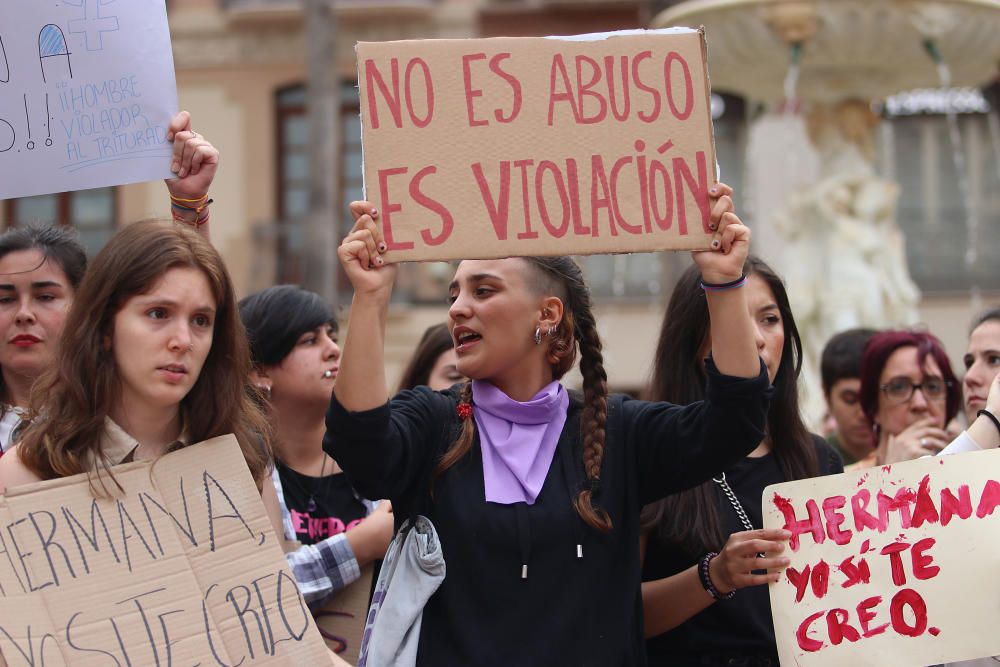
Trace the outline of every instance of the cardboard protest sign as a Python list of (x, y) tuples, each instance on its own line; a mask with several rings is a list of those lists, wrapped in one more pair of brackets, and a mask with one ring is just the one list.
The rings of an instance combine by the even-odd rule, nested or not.
[(710, 243), (708, 190), (715, 182), (715, 163), (704, 36), (700, 31), (681, 28), (655, 31), (631, 31), (564, 38), (504, 38), (358, 43), (357, 48), (366, 197), (378, 207), (390, 261), (631, 252), (670, 249), (707, 249)]
[(322, 609), (314, 614), (315, 621), (328, 648), (351, 664), (356, 664), (358, 660), (368, 612), (373, 582), (374, 567), (370, 564), (362, 568), (360, 578), (331, 598)]
[(1000, 449), (945, 457), (929, 458), (857, 472), (773, 485), (765, 489), (763, 500), (764, 527), (790, 529), (791, 564), (780, 581), (769, 588), (780, 663), (803, 666), (927, 665), (1000, 654), (1000, 577)]
[(169, 164), (171, 146), (166, 139), (168, 123), (178, 108), (171, 46), (164, 0), (130, 0), (124, 3), (107, 0), (62, 0), (56, 3), (33, 0), (4, 0), (0, 5), (0, 199), (137, 182), (170, 177)]
[(330, 665), (329, 655), (287, 565), (234, 436), (224, 436), (172, 453), (153, 463), (134, 463), (115, 468), (115, 477), (125, 490), (110, 497), (94, 493), (86, 474), (13, 489), (0, 502), (0, 648), (8, 667), (127, 665)]

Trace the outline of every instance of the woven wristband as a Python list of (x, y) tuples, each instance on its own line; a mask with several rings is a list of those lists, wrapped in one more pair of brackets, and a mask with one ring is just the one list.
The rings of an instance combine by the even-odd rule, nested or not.
[(711, 580), (709, 569), (709, 565), (712, 559), (719, 555), (717, 552), (708, 552), (702, 558), (698, 567), (698, 571), (702, 586), (711, 596), (714, 600), (725, 600), (732, 599), (736, 593), (735, 589), (724, 594), (720, 593), (715, 587)]
[(706, 292), (713, 292), (722, 291), (739, 288), (745, 285), (748, 279), (747, 274), (743, 274), (741, 277), (733, 281), (722, 283), (708, 283), (703, 280), (700, 283), (701, 288)]
[(1000, 433), (1000, 419), (990, 411), (986, 409), (982, 409), (977, 412), (977, 417), (985, 415), (991, 420), (996, 428)]

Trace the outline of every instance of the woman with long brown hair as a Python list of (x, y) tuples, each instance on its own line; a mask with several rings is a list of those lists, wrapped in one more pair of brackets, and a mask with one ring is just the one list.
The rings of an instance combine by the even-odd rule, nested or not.
[[(719, 665), (742, 664), (754, 667), (778, 666), (767, 588), (761, 584), (774, 581), (788, 561), (780, 555), (788, 532), (762, 529), (761, 494), (768, 484), (843, 471), (839, 455), (820, 436), (810, 434), (800, 417), (797, 386), (803, 349), (782, 280), (765, 262), (751, 255), (744, 264), (746, 304), (753, 326), (753, 338), (774, 387), (765, 432), (750, 455), (726, 465), (715, 478), (646, 507), (643, 513), (643, 603), (649, 665)], [(702, 288), (698, 267), (692, 266), (683, 274), (674, 289), (662, 324), (649, 394), (651, 399), (687, 404), (705, 399), (708, 388), (704, 360), (720, 331), (710, 313), (709, 294)]]
[(235, 434), (258, 487), (267, 479), (269, 465), (268, 426), (251, 395), (249, 349), (237, 309), (234, 287), (220, 255), (205, 238), (181, 225), (155, 221), (134, 223), (118, 233), (95, 258), (84, 278), (68, 315), (54, 363), (32, 389), (33, 423), (25, 431), (21, 443), (0, 461), (0, 488), (94, 471), (106, 489), (111, 467), (127, 460), (150, 460), (179, 447), (229, 433)]
[[(578, 265), (569, 257), (527, 258), (461, 262), (450, 288), (449, 325), (458, 356), (458, 370), (472, 382), (439, 393), (422, 386), (389, 399), (384, 370), (385, 323), (396, 267), (384, 264), (386, 248), (369, 202), (351, 205), (357, 222), (338, 252), (355, 291), (338, 381), (327, 419), (328, 439), (324, 444), (364, 495), (391, 499), (398, 519), (419, 513), (434, 522), (446, 563), (446, 577), (422, 608), (416, 665), (643, 665), (637, 519), (642, 504), (702, 481), (751, 450), (762, 436), (768, 384), (755, 348), (740, 276), (750, 236), (734, 212), (728, 186), (713, 188), (711, 223), (717, 231), (712, 252), (695, 253), (703, 281), (713, 291), (708, 304), (721, 333), (713, 341), (707, 401), (686, 407), (609, 397), (600, 340), (586, 284)], [(568, 393), (558, 380), (573, 367), (579, 352), (583, 397)]]

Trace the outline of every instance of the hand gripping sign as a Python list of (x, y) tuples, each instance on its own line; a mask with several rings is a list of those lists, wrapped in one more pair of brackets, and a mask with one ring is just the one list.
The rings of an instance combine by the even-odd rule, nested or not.
[(780, 581), (769, 588), (780, 663), (799, 666), (926, 665), (1000, 654), (1000, 569), (1000, 449), (945, 457), (928, 458), (856, 472), (768, 486), (763, 495), (764, 527), (790, 529), (790, 566)]
[(707, 249), (711, 241), (709, 191), (716, 177), (704, 35), (699, 31), (679, 28), (654, 31), (631, 31), (564, 38), (506, 38), (359, 43), (357, 47), (366, 197), (378, 207), (390, 261), (649, 251), (668, 249)]

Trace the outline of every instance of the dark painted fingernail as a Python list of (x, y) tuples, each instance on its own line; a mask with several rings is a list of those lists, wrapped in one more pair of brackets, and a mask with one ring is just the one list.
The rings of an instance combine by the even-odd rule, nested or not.
[(378, 210), (377, 208), (373, 208), (371, 211), (370, 215), (373, 217), (377, 217), (378, 215)]
[(709, 225), (709, 229), (713, 231), (715, 231), (717, 230), (717, 226), (714, 222)]
[(375, 260), (375, 264), (379, 266), (381, 266), (384, 262), (384, 260), (380, 257), (376, 257)]
[(385, 243), (380, 243), (378, 246), (378, 251), (383, 253), (386, 252), (387, 248)]
[(717, 240), (713, 240), (711, 245), (713, 249), (718, 249), (720, 246), (720, 242)]
[(709, 189), (710, 194), (717, 194), (719, 188), (713, 187)]

